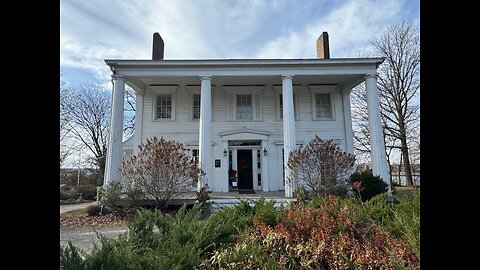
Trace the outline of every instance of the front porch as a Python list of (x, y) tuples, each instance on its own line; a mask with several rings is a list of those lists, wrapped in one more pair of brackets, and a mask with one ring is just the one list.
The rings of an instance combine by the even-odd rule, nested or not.
[(218, 209), (222, 207), (232, 206), (236, 204), (242, 200), (246, 200), (249, 204), (253, 206), (256, 201), (263, 197), (267, 202), (273, 200), (275, 201), (274, 207), (279, 207), (282, 205), (285, 207), (291, 203), (297, 201), (296, 198), (287, 198), (285, 195), (285, 191), (280, 191), (267, 192), (259, 191), (255, 191), (255, 193), (249, 194), (241, 194), (237, 191), (229, 192), (215, 192), (209, 193), (210, 199), (212, 203), (212, 209)]
[[(249, 204), (252, 205), (261, 198), (263, 197), (267, 202), (273, 200), (275, 201), (274, 207), (278, 207), (281, 205), (286, 206), (292, 202), (296, 202), (296, 198), (289, 198), (285, 197), (285, 192), (283, 191), (266, 192), (260, 191), (255, 191), (255, 193), (247, 194), (241, 194), (237, 191), (229, 192), (214, 192), (208, 193), (212, 204), (212, 209), (218, 209), (225, 206), (232, 206), (243, 200), (248, 201)], [(184, 192), (186, 193), (181, 193), (171, 199), (169, 205), (174, 206), (180, 206), (184, 204), (189, 205), (194, 205), (197, 201), (197, 196), (195, 192)], [(117, 204), (124, 206), (151, 206), (155, 205), (155, 201), (153, 199), (149, 200), (131, 200), (121, 199)]]

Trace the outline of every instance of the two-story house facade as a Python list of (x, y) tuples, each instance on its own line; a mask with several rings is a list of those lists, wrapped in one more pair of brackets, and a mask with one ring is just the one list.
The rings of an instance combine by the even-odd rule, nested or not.
[[(317, 59), (224, 59), (202, 60), (163, 60), (163, 42), (158, 34), (154, 34), (152, 60), (105, 60), (113, 72), (112, 110), (105, 178), (105, 184), (121, 179), (119, 168), (122, 160), (123, 102), (126, 85), (130, 86), (136, 93), (135, 131), (133, 136), (123, 144), (123, 149), (131, 149), (133, 153), (137, 153), (139, 145), (154, 136), (182, 142), (188, 145), (191, 154), (198, 159), (199, 165), (205, 173), (197, 187), (208, 185), (211, 190), (225, 192), (235, 189), (245, 190), (274, 191), (285, 190), (286, 197), (291, 197), (296, 183), (285, 183), (285, 177), (291, 173), (285, 164), (291, 151), (301, 145), (307, 144), (317, 135), (323, 139), (332, 139), (346, 152), (354, 154), (350, 104), (350, 90), (365, 80), (366, 86), (372, 145), (372, 164), (374, 173), (388, 180), (388, 170), (381, 126), (376, 77), (376, 69), (382, 62), (383, 58), (329, 58), (328, 45), (328, 34), (324, 32), (317, 42)], [(237, 181), (231, 182), (232, 170), (236, 172)]]

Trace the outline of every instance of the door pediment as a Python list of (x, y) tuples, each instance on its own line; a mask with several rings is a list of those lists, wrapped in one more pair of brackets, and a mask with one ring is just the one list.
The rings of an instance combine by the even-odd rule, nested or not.
[(245, 128), (243, 129), (234, 130), (222, 132), (221, 131), (219, 135), (224, 139), (231, 140), (262, 140), (267, 139), (267, 138), (271, 132), (267, 131), (248, 129)]

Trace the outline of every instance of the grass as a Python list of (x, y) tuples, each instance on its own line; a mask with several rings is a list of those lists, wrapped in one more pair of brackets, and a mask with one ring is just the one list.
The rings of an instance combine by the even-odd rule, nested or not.
[(403, 198), (412, 199), (414, 194), (414, 192), (419, 190), (419, 188), (411, 186), (401, 186), (399, 187), (395, 187), (396, 193), (395, 191), (395, 196), (398, 198)]

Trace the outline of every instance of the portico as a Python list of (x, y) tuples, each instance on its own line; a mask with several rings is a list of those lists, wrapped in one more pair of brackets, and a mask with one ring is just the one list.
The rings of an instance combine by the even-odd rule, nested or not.
[(316, 135), (326, 139), (334, 139), (345, 151), (353, 153), (353, 139), (349, 96), (352, 88), (365, 81), (367, 94), (369, 124), (371, 137), (373, 172), (389, 184), (389, 175), (381, 124), (376, 76), (376, 69), (383, 59), (379, 58), (333, 59), (236, 59), (212, 60), (106, 60), (112, 71), (113, 88), (110, 130), (104, 184), (121, 180), (120, 169), (122, 160), (123, 100), (126, 85), (130, 86), (136, 93), (135, 130), (133, 140), (135, 154), (139, 144), (154, 136), (177, 140), (190, 145), (194, 156), (198, 157), (199, 165), (206, 174), (198, 183), (197, 189), (207, 184), (213, 190), (219, 192), (229, 192), (229, 176), (233, 168), (238, 168), (238, 157), (244, 158), (248, 162), (255, 163), (251, 169), (246, 170), (248, 181), (252, 181), (251, 189), (265, 192), (283, 190), (286, 197), (292, 197), (297, 184), (283, 181), (292, 174), (286, 166), (289, 155), (298, 145), (306, 144)]

